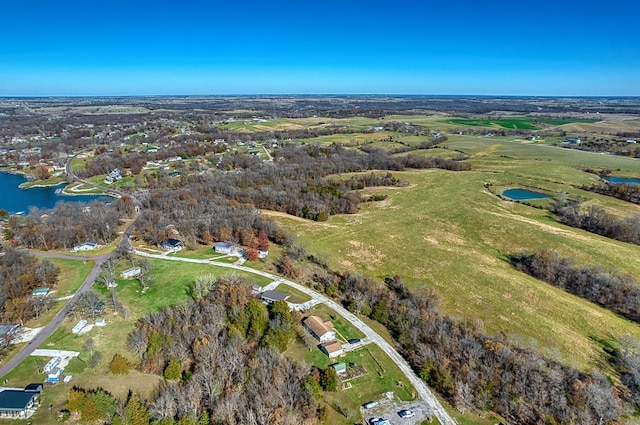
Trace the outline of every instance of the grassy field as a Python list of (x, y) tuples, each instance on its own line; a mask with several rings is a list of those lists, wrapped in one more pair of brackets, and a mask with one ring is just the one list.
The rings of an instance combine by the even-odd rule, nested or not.
[(36, 180), (25, 182), (20, 184), (20, 188), (26, 189), (34, 187), (57, 186), (65, 181), (63, 177), (57, 176), (59, 177), (53, 177), (49, 179), (45, 180)]
[(411, 171), (393, 174), (410, 185), (404, 188), (378, 189), (379, 193), (389, 195), (385, 201), (365, 204), (359, 214), (333, 217), (326, 223), (316, 223), (277, 215), (277, 220), (295, 234), (312, 253), (324, 256), (334, 269), (359, 271), (380, 278), (400, 274), (412, 288), (433, 287), (442, 297), (442, 309), (449, 315), (468, 319), (481, 318), (488, 332), (504, 332), (519, 344), (534, 347), (544, 354), (580, 368), (604, 367), (606, 356), (599, 341), (610, 341), (624, 334), (640, 335), (640, 327), (601, 308), (513, 270), (506, 256), (524, 249), (533, 250), (545, 247), (559, 250), (565, 256), (576, 257), (581, 264), (599, 264), (636, 275), (640, 274), (640, 247), (619, 242), (558, 224), (547, 211), (500, 199), (485, 188), (484, 184), (541, 187), (552, 193), (558, 190), (586, 198), (588, 204), (598, 204), (621, 216), (640, 213), (640, 207), (576, 189), (572, 186), (591, 182), (596, 177), (577, 169), (583, 166), (610, 168), (633, 173), (638, 163), (627, 158), (578, 152), (557, 148), (475, 137), (454, 136), (445, 144), (448, 148), (461, 150), (472, 156), (474, 171), (457, 173), (438, 170)]
[[(228, 274), (236, 274), (246, 276), (261, 286), (268, 284), (270, 280), (263, 277), (229, 269), (208, 265), (156, 259), (150, 259), (150, 270), (148, 274), (154, 282), (146, 292), (142, 293), (140, 284), (137, 279), (124, 280), (119, 277), (115, 280), (118, 284), (116, 290), (121, 302), (128, 306), (131, 314), (136, 317), (142, 317), (163, 307), (177, 304), (188, 299), (188, 286), (197, 276), (208, 275), (220, 276)], [(101, 293), (108, 299), (108, 291), (103, 287), (98, 287)], [(123, 262), (119, 267), (118, 272), (130, 266)]]
[(455, 118), (447, 120), (448, 123), (468, 126), (481, 127), (489, 127), (511, 129), (518, 129), (537, 130), (541, 129), (540, 124), (551, 126), (555, 126), (574, 123), (593, 123), (597, 120), (581, 119), (556, 119), (537, 117), (508, 117), (504, 118), (487, 118), (483, 119), (479, 118), (475, 119)]

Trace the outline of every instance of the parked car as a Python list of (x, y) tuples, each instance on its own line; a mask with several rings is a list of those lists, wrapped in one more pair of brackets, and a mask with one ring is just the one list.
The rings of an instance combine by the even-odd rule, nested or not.
[(350, 344), (356, 344), (361, 342), (362, 341), (358, 338), (351, 338), (353, 339), (349, 339), (348, 342)]
[(378, 402), (376, 401), (370, 401), (362, 405), (366, 409), (370, 409), (378, 405)]
[(401, 418), (410, 418), (414, 416), (415, 416), (415, 414), (412, 410), (408, 409), (405, 409), (400, 411), (399, 410), (398, 414), (400, 417)]

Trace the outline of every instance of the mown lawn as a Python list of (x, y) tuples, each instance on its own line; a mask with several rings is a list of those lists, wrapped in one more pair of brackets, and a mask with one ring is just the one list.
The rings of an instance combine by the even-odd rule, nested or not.
[(580, 368), (605, 367), (606, 356), (598, 340), (610, 341), (627, 333), (640, 337), (640, 326), (619, 317), (604, 309), (516, 271), (508, 262), (508, 256), (521, 250), (557, 249), (565, 256), (576, 257), (580, 264), (596, 264), (640, 276), (640, 247), (619, 242), (558, 224), (547, 211), (500, 199), (485, 188), (485, 184), (541, 187), (554, 194), (558, 189), (587, 199), (587, 205), (598, 204), (621, 216), (640, 213), (640, 207), (575, 189), (574, 185), (588, 184), (596, 177), (579, 170), (584, 166), (618, 169), (631, 173), (637, 166), (637, 162), (627, 158), (585, 153), (558, 148), (511, 142), (505, 139), (454, 136), (444, 145), (471, 154), (474, 171), (457, 173), (440, 170), (407, 171), (393, 174), (410, 185), (403, 188), (381, 188), (378, 193), (389, 195), (385, 201), (365, 204), (359, 214), (332, 217), (328, 222), (319, 223), (274, 215), (285, 228), (295, 233), (303, 245), (313, 253), (327, 258), (331, 267), (340, 270), (358, 271), (380, 279), (399, 274), (411, 288), (433, 287), (442, 296), (442, 310), (449, 315), (471, 320), (480, 318), (489, 333), (504, 332), (519, 344), (534, 347), (544, 354)]
[[(331, 408), (329, 424), (347, 424), (358, 423), (362, 420), (359, 408), (365, 402), (384, 397), (386, 392), (393, 391), (398, 398), (404, 401), (415, 400), (415, 391), (398, 368), (377, 346), (370, 344), (356, 351), (350, 352), (336, 359), (330, 359), (316, 347), (310, 350), (298, 342), (291, 344), (285, 355), (318, 367), (324, 369), (337, 362), (353, 363), (357, 366), (362, 366), (366, 369), (367, 373), (350, 381), (352, 387), (348, 389), (339, 388), (337, 392), (323, 392), (323, 398)], [(347, 412), (347, 417), (343, 416), (339, 411)]]
[[(189, 299), (188, 287), (197, 276), (209, 275), (220, 276), (228, 274), (236, 274), (246, 276), (253, 281), (262, 286), (270, 282), (267, 278), (230, 269), (203, 264), (197, 264), (171, 260), (149, 259), (150, 269), (148, 273), (153, 282), (144, 294), (141, 290), (141, 285), (137, 279), (121, 279), (118, 273), (131, 266), (123, 263), (119, 266), (116, 281), (118, 285), (116, 291), (120, 301), (129, 306), (130, 314), (136, 317), (141, 317), (156, 311), (165, 306), (175, 305)], [(106, 287), (97, 285), (97, 288), (106, 299), (109, 295)]]

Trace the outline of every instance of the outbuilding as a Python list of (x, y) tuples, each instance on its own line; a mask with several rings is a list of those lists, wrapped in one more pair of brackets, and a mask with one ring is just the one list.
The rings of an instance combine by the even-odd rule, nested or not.
[(324, 343), (320, 345), (321, 350), (330, 358), (340, 357), (339, 356), (345, 353), (344, 352), (342, 345), (337, 341), (330, 342)]

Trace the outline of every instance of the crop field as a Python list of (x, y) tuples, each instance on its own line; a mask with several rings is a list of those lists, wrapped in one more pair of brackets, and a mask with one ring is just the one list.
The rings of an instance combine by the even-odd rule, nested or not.
[(597, 306), (516, 271), (508, 262), (508, 256), (521, 250), (556, 249), (564, 256), (575, 257), (580, 264), (600, 264), (607, 268), (640, 276), (640, 247), (616, 241), (558, 224), (548, 211), (501, 199), (485, 188), (485, 184), (500, 186), (541, 188), (550, 193), (561, 190), (573, 197), (583, 196), (586, 205), (598, 204), (620, 217), (640, 213), (640, 207), (577, 189), (572, 185), (588, 184), (597, 178), (578, 169), (584, 166), (619, 169), (621, 173), (637, 173), (637, 162), (627, 158), (571, 151), (566, 149), (469, 136), (454, 136), (445, 144), (448, 148), (461, 150), (472, 156), (473, 171), (456, 173), (440, 170), (407, 171), (393, 174), (410, 185), (406, 187), (377, 189), (376, 193), (389, 195), (385, 201), (365, 204), (358, 214), (332, 217), (328, 222), (320, 223), (275, 216), (285, 228), (295, 233), (302, 244), (315, 254), (323, 256), (336, 270), (354, 270), (382, 279), (399, 273), (414, 290), (430, 286), (442, 296), (441, 308), (446, 314), (464, 319), (480, 318), (489, 333), (504, 332), (520, 345), (535, 347), (542, 353), (583, 369), (597, 365), (604, 368), (606, 357), (599, 341), (610, 341), (629, 333), (640, 338), (640, 326)]
[(509, 129), (539, 130), (541, 128), (540, 124), (550, 126), (555, 126), (579, 122), (584, 123), (593, 123), (597, 120), (581, 119), (557, 119), (537, 117), (510, 117), (506, 118), (499, 118), (493, 119), (489, 118), (483, 119), (480, 118), (476, 119), (454, 118), (447, 120), (448, 123), (462, 125), (480, 127), (495, 127)]

